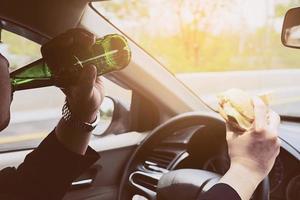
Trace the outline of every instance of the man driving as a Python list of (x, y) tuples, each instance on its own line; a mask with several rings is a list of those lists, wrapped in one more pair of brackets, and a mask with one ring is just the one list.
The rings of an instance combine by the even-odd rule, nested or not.
[[(55, 128), (34, 151), (27, 155), (23, 163), (17, 168), (9, 167), (0, 171), (0, 199), (27, 200), (61, 200), (73, 181), (94, 163), (99, 159), (99, 155), (92, 149), (88, 145), (91, 133), (98, 120), (98, 111), (104, 96), (103, 87), (101, 80), (97, 75), (96, 67), (91, 65), (84, 67), (78, 82), (74, 85), (63, 90), (66, 96), (66, 103), (63, 107), (63, 116)], [(254, 97), (253, 101), (255, 114), (254, 126), (243, 134), (237, 133), (228, 128), (227, 138), (229, 153), (231, 164), (229, 171), (225, 174), (218, 184), (213, 187), (206, 193), (197, 199), (209, 199), (213, 200), (218, 199), (226, 199), (230, 200), (240, 199), (245, 200), (250, 198), (257, 186), (267, 175), (271, 169), (279, 152), (280, 144), (277, 135), (278, 127), (280, 120), (277, 114), (269, 109), (260, 99)], [(10, 83), (7, 60), (1, 55), (0, 60), (0, 125), (1, 131), (8, 125), (10, 116), (10, 106), (12, 99), (12, 93)], [(95, 36), (89, 33), (81, 31), (76, 37), (68, 32), (54, 39), (60, 45), (80, 45), (84, 47), (92, 45), (95, 41)], [(57, 60), (50, 64), (58, 64)], [(63, 36), (65, 40), (60, 40)], [(64, 41), (68, 42), (61, 44)]]
[[(0, 199), (3, 199), (50, 200), (62, 199), (70, 185), (79, 175), (91, 166), (94, 162), (98, 160), (99, 156), (95, 151), (88, 147), (88, 143), (91, 135), (91, 131), (95, 128), (95, 124), (98, 120), (98, 114), (99, 108), (104, 96), (102, 83), (99, 77), (96, 76), (96, 68), (93, 66), (86, 66), (83, 71), (77, 84), (64, 90), (66, 97), (66, 103), (64, 106), (64, 115), (55, 128), (33, 152), (26, 156), (24, 161), (17, 169), (10, 167), (3, 169), (0, 173)], [(12, 99), (12, 93), (10, 83), (8, 67), (9, 67), (7, 60), (1, 55), (0, 60), (0, 127), (2, 131), (8, 125), (10, 116), (10, 106)], [(61, 35), (55, 42), (59, 42), (59, 45), (78, 45), (85, 46), (92, 45), (95, 41), (95, 37), (91, 34), (81, 32), (79, 36), (68, 33)], [(73, 43), (60, 44), (59, 38), (67, 36)]]

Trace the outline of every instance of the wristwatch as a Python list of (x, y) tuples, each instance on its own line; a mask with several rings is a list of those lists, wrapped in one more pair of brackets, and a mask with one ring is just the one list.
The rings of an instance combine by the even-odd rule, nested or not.
[(75, 117), (72, 114), (69, 108), (68, 103), (66, 100), (65, 103), (62, 109), (62, 117), (65, 123), (69, 126), (77, 130), (81, 130), (86, 132), (90, 132), (94, 130), (97, 126), (100, 120), (100, 113), (99, 111), (94, 122), (90, 123), (86, 122), (83, 122), (79, 120)]

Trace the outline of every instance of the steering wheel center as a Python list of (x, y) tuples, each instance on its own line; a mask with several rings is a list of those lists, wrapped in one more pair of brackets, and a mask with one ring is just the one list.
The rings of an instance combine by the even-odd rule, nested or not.
[(188, 199), (193, 200), (197, 198), (200, 194), (207, 191), (214, 185), (218, 182), (221, 176), (215, 173), (202, 170), (188, 169), (182, 169), (178, 170), (172, 171), (163, 175), (160, 179), (158, 183), (157, 194), (157, 200), (177, 200)]

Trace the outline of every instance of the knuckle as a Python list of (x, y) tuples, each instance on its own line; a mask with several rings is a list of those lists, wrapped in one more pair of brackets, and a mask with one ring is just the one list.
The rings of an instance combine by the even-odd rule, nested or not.
[(261, 134), (266, 133), (266, 128), (264, 127), (256, 127), (255, 130), (256, 133), (260, 133)]
[(280, 139), (278, 137), (276, 141), (276, 146), (280, 148), (282, 143)]
[(277, 128), (269, 127), (267, 128), (266, 128), (265, 132), (267, 132), (265, 133), (271, 137), (273, 137), (277, 138), (278, 136), (278, 132)]
[(273, 137), (269, 140), (270, 144), (274, 150), (278, 151), (280, 149), (281, 145), (281, 141), (276, 137), (275, 138)]
[(277, 137), (271, 137), (270, 140), (275, 146), (278, 146), (278, 141), (277, 143), (278, 139)]
[(269, 134), (268, 140), (275, 144), (277, 144), (278, 137), (276, 136), (278, 135), (276, 135), (272, 133), (273, 134)]
[(266, 140), (274, 144), (276, 144), (276, 143), (278, 139), (277, 131), (272, 130), (268, 129), (267, 131), (266, 129), (264, 136)]
[(275, 130), (271, 131), (269, 133), (271, 136), (272, 137), (277, 139), (278, 135), (278, 132)]

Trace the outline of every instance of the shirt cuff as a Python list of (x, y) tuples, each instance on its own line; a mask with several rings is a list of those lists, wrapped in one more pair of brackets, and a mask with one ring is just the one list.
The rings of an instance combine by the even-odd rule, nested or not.
[(230, 186), (226, 184), (222, 183), (219, 183), (215, 185), (209, 190), (204, 194), (199, 197), (198, 200), (222, 200), (226, 199), (235, 200), (241, 200), (241, 198), (237, 192)]

